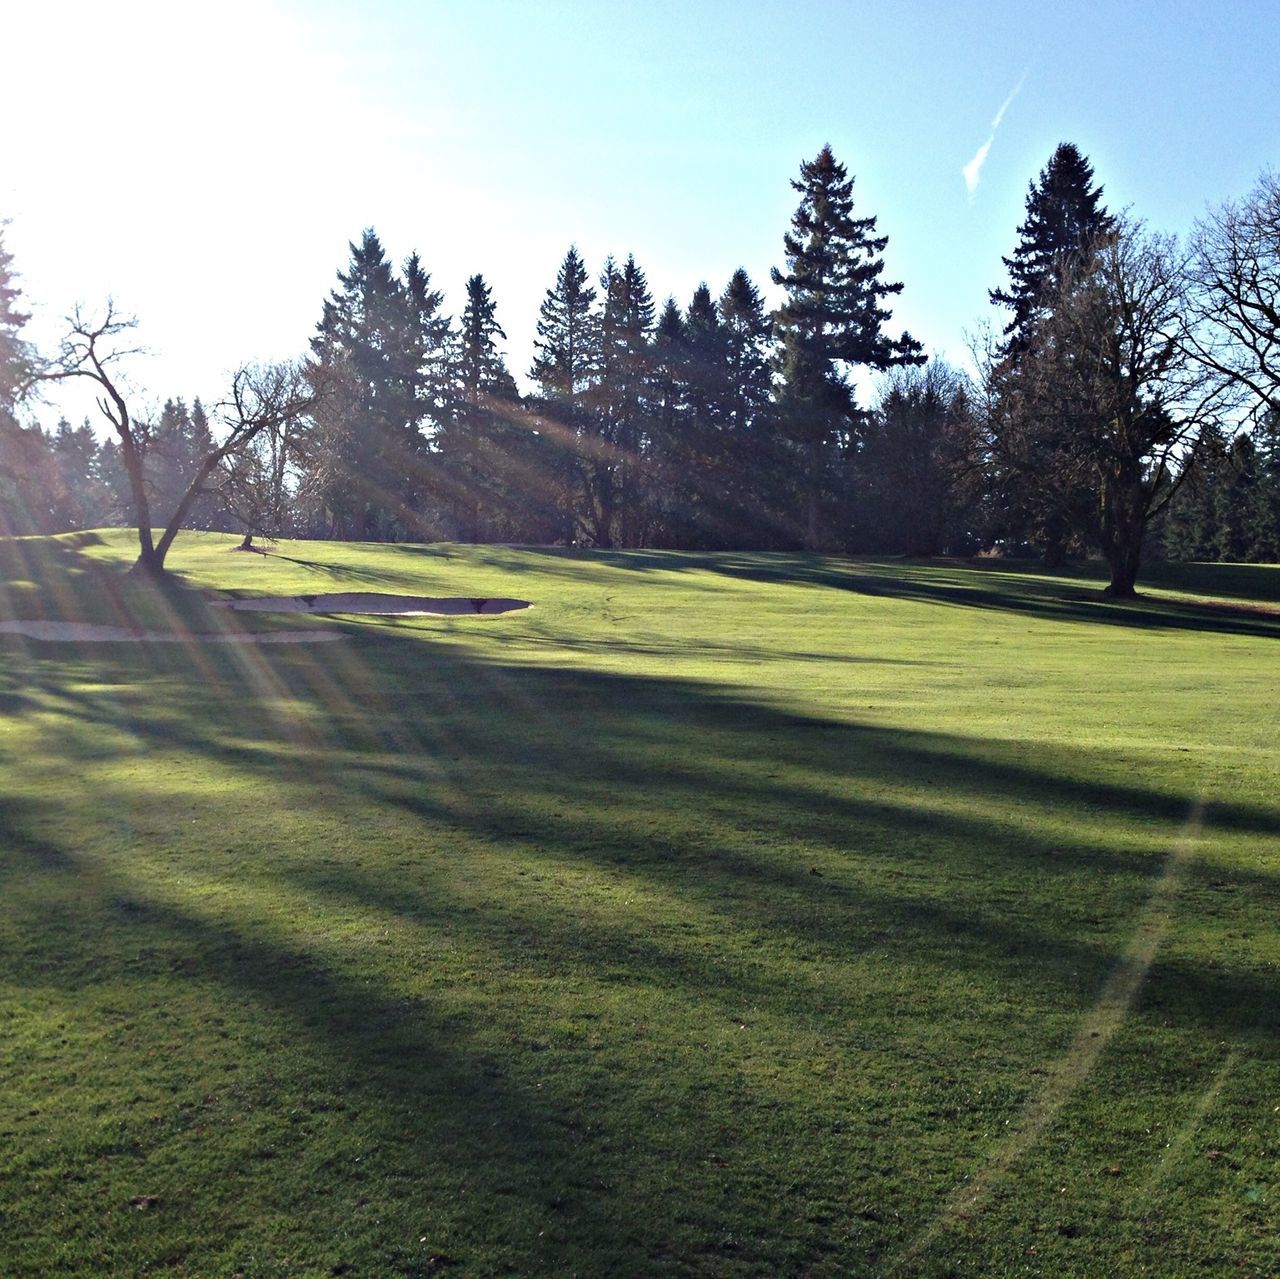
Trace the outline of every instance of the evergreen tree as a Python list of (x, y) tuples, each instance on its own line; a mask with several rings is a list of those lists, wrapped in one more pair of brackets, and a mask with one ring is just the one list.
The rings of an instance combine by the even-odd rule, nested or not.
[[(1085, 275), (1085, 259), (1116, 232), (1116, 222), (1102, 203), (1102, 186), (1095, 186), (1093, 168), (1073, 143), (1061, 143), (1030, 188), (1026, 200), (1026, 217), (1017, 232), (1019, 239), (1012, 255), (1002, 259), (1009, 276), (1009, 287), (988, 292), (992, 303), (1012, 311), (993, 354), (1006, 378), (1015, 375), (1018, 364), (1034, 344), (1037, 328), (1049, 319), (1049, 310), (1061, 296), (1064, 277)], [(1040, 455), (1039, 466), (1010, 471), (998, 468), (991, 481), (1002, 493), (1007, 516), (1006, 540), (1033, 542), (1042, 548), (1046, 564), (1060, 566), (1076, 543), (1071, 507), (1085, 509), (1093, 499), (1086, 485), (1064, 502), (1061, 491), (1050, 501), (1037, 469), (1047, 473), (1060, 465), (1060, 455), (1075, 430), (1064, 414), (1051, 414), (1038, 424), (1034, 450)], [(992, 384), (999, 399), (999, 378)]]
[[(144, 453), (151, 501), (151, 513), (156, 522), (164, 525), (172, 517), (205, 459), (216, 446), (206, 413), (198, 397), (189, 408), (183, 398), (166, 400), (155, 423), (139, 423), (139, 435)], [(195, 527), (215, 530), (227, 527), (223, 512), (215, 493), (210, 489), (198, 494), (190, 505), (186, 523)]]
[(534, 407), (541, 464), (536, 482), (537, 500), (556, 540), (572, 543), (577, 535), (581, 485), (580, 440), (586, 433), (586, 398), (597, 368), (597, 318), (593, 310), (597, 292), (589, 285), (587, 272), (575, 246), (570, 247), (558, 271), (555, 284), (547, 291), (540, 310), (531, 376), (540, 394)]
[(1016, 358), (1032, 340), (1037, 320), (1065, 270), (1071, 269), (1115, 228), (1115, 221), (1101, 202), (1103, 187), (1095, 186), (1092, 166), (1073, 143), (1061, 143), (1036, 181), (1030, 184), (1026, 202), (1026, 217), (1018, 229), (1019, 240), (1012, 256), (1001, 259), (1009, 274), (1009, 287), (988, 291), (992, 303), (1010, 309), (1012, 314), (1003, 331), (1005, 340), (999, 355)]
[(739, 545), (770, 545), (777, 541), (787, 500), (783, 480), (789, 471), (787, 442), (778, 435), (772, 404), (773, 380), (768, 357), (772, 328), (760, 294), (743, 267), (735, 271), (717, 304), (724, 333), (726, 369), (725, 427), (730, 490), (734, 518), (733, 541)]
[(784, 240), (787, 270), (773, 269), (772, 279), (786, 291), (786, 300), (773, 317), (781, 349), (777, 364), (782, 384), (779, 405), (785, 428), (801, 449), (806, 510), (804, 541), (813, 550), (826, 542), (821, 513), (825, 493), (840, 453), (854, 427), (856, 408), (847, 370), (854, 365), (879, 370), (922, 361), (920, 344), (906, 333), (892, 339), (882, 330), (891, 313), (883, 304), (903, 287), (882, 281), (887, 237), (875, 235), (877, 218), (853, 216), (852, 180), (827, 145), (815, 159), (801, 165), (800, 179), (791, 183), (802, 198)]
[(680, 545), (697, 548), (721, 547), (732, 541), (733, 531), (741, 521), (732, 507), (734, 496), (733, 460), (729, 430), (731, 402), (728, 335), (708, 286), (703, 282), (696, 288), (685, 314), (684, 419), (680, 435)]
[(110, 519), (110, 503), (99, 475), (100, 449), (94, 433), (87, 419), (77, 428), (73, 428), (65, 417), (58, 422), (50, 443), (57, 476), (54, 502), (55, 524), (58, 531), (91, 528), (108, 523)]
[(41, 515), (30, 505), (37, 498), (36, 473), (44, 470), (47, 450), (42, 434), (21, 428), (17, 418), (17, 404), (23, 385), (33, 368), (33, 351), (20, 334), (29, 317), (20, 307), (21, 292), (17, 285), (10, 255), (5, 247), (3, 235), (5, 223), (0, 222), (0, 532), (34, 532)]
[(859, 545), (867, 549), (924, 557), (970, 548), (965, 518), (968, 504), (964, 475), (969, 455), (972, 424), (971, 398), (962, 375), (936, 359), (924, 367), (894, 370), (885, 382), (876, 411), (869, 417), (862, 448), (857, 459)]
[(597, 358), (590, 387), (584, 400), (587, 412), (581, 420), (580, 463), (584, 500), (583, 516), (593, 543), (598, 546), (635, 545), (640, 540), (644, 521), (641, 503), (650, 426), (651, 355), (649, 337), (655, 311), (643, 272), (631, 255), (620, 268), (610, 257), (600, 276), (602, 304), (597, 331)]
[(674, 298), (668, 296), (655, 324), (651, 343), (652, 381), (650, 484), (647, 506), (651, 522), (651, 537), (656, 545), (679, 546), (682, 514), (681, 495), (683, 488), (683, 452), (681, 435), (684, 427), (687, 350), (684, 321), (679, 307)]
[(571, 246), (560, 266), (554, 286), (547, 291), (540, 310), (535, 347), (535, 358), (530, 374), (544, 398), (570, 402), (588, 387), (595, 365), (595, 322), (593, 314), (596, 292), (588, 283), (588, 275), (575, 246)]
[(29, 317), (20, 307), (21, 292), (17, 285), (11, 257), (4, 244), (4, 222), (0, 222), (0, 430), (16, 425), (16, 408), (19, 392), (25, 380), (32, 371), (33, 353), (29, 345), (20, 334)]
[(318, 407), (309, 457), (319, 500), (327, 511), (330, 533), (345, 537), (384, 538), (425, 533), (424, 494), (431, 480), (425, 460), (429, 439), (449, 411), (447, 352), (449, 321), (441, 313), (442, 295), (434, 289), (416, 254), (405, 261), (403, 281), (397, 277), (376, 234), (370, 228), (351, 249), (350, 265), (325, 303), (313, 342), (312, 382), (325, 393)]
[(727, 385), (726, 428), (733, 433), (747, 433), (767, 412), (772, 392), (772, 377), (769, 366), (768, 347), (771, 334), (770, 322), (764, 310), (762, 297), (743, 268), (737, 268), (719, 299), (719, 313), (724, 333)]
[(1179, 475), (1179, 485), (1169, 504), (1161, 528), (1163, 553), (1171, 560), (1192, 562), (1213, 560), (1216, 555), (1218, 513), (1220, 509), (1220, 492), (1225, 482), (1225, 473), (1230, 463), (1230, 442), (1218, 427), (1208, 427), (1198, 450), (1185, 462)]
[(512, 505), (517, 440), (510, 413), (519, 396), (497, 344), (506, 337), (496, 318), (496, 304), (482, 274), (469, 277), (466, 286), (467, 298), (456, 343), (455, 372), (457, 387), (455, 409), (436, 442), (449, 479), (448, 500), (457, 534), (464, 540), (481, 541), (489, 535), (500, 509)]

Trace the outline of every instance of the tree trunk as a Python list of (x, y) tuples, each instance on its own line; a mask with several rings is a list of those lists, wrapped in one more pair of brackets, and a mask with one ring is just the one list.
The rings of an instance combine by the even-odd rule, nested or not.
[(818, 441), (810, 441), (807, 448), (808, 457), (807, 514), (805, 541), (805, 549), (809, 551), (817, 551), (822, 549), (821, 541), (820, 520), (822, 477), (822, 443)]
[(133, 568), (141, 575), (156, 576), (162, 569), (161, 565), (157, 565), (145, 479), (141, 457), (130, 434), (122, 429), (120, 433), (120, 454), (129, 481), (139, 544), (139, 556)]
[(1113, 556), (1108, 555), (1108, 561), (1111, 572), (1111, 579), (1104, 592), (1108, 596), (1116, 598), (1135, 598), (1137, 594), (1135, 587), (1139, 567), (1140, 549), (1140, 541)]
[(170, 519), (153, 553), (154, 563), (152, 574), (159, 576), (164, 572), (164, 561), (171, 546), (196, 500), (202, 491), (204, 482), (221, 460), (223, 453), (219, 451), (205, 458)]
[(1146, 523), (1147, 502), (1141, 479), (1127, 478), (1113, 481), (1103, 487), (1100, 538), (1103, 552), (1111, 572), (1111, 579), (1104, 593), (1115, 598), (1135, 598), (1135, 586), (1140, 564), (1142, 544)]

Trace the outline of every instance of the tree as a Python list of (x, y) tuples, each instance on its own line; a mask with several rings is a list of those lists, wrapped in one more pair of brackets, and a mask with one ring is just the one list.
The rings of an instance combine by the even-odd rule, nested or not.
[[(1121, 225), (1062, 268), (1056, 288), (1041, 290), (1042, 310), (1030, 342), (1013, 365), (998, 359), (986, 372), (999, 388), (989, 424), (991, 449), (1002, 465), (1033, 480), (1072, 528), (1099, 543), (1111, 571), (1107, 594), (1133, 596), (1146, 526), (1172, 497), (1188, 462), (1202, 445), (1205, 428), (1225, 406), (1206, 371), (1186, 350), (1183, 270), (1172, 241), (1145, 233), (1140, 224)], [(1057, 423), (1054, 435), (1047, 440), (1041, 425), (1049, 417)]]
[(34, 354), (30, 346), (20, 335), (30, 316), (19, 307), (21, 292), (17, 285), (12, 265), (12, 257), (4, 245), (4, 222), (0, 221), (0, 429), (16, 425), (15, 411), (23, 388), (28, 384), (33, 370)]
[(467, 297), (456, 342), (454, 375), (457, 383), (453, 412), (437, 438), (437, 451), (447, 469), (449, 505), (463, 540), (482, 541), (499, 505), (510, 505), (511, 470), (520, 437), (513, 426), (511, 410), (520, 397), (497, 344), (507, 336), (497, 321), (492, 291), (479, 273), (466, 280)]
[(1060, 143), (1037, 180), (1029, 185), (1025, 219), (1018, 229), (1019, 241), (1011, 257), (1002, 258), (1010, 279), (1008, 288), (989, 291), (991, 303), (1009, 308), (1013, 313), (1003, 331), (1005, 340), (998, 354), (1015, 359), (1033, 340), (1038, 322), (1056, 291), (1063, 271), (1072, 267), (1115, 227), (1115, 221), (1101, 202), (1103, 187), (1095, 186), (1092, 166), (1073, 143)]
[(44, 380), (88, 379), (98, 389), (98, 406), (116, 435), (118, 456), (127, 476), (133, 516), (140, 549), (132, 571), (146, 577), (163, 578), (166, 555), (200, 496), (209, 491), (211, 478), (225, 459), (239, 452), (271, 424), (299, 416), (314, 407), (316, 392), (305, 385), (301, 370), (292, 364), (241, 368), (234, 376), (229, 399), (218, 408), (225, 434), (201, 459), (157, 540), (153, 531), (144, 431), (130, 411), (119, 372), (120, 364), (132, 352), (119, 344), (135, 322), (120, 317), (109, 302), (102, 320), (92, 319), (77, 311), (68, 319), (69, 330), (53, 363), (38, 374)]
[(45, 452), (41, 433), (22, 428), (17, 417), (18, 404), (30, 382), (34, 365), (34, 351), (20, 334), (29, 317), (20, 307), (21, 292), (17, 285), (10, 255), (5, 247), (3, 236), (5, 223), (0, 221), (0, 532), (34, 532), (30, 502), (33, 495), (32, 483)]
[(87, 419), (76, 429), (63, 417), (49, 441), (55, 472), (53, 497), (55, 531), (90, 528), (107, 522), (110, 516), (110, 501), (100, 477), (100, 463), (101, 451), (92, 428)]
[(319, 499), (328, 510), (331, 532), (348, 537), (383, 539), (422, 530), (422, 501), (429, 479), (426, 458), (430, 436), (445, 419), (450, 408), (447, 369), (449, 320), (441, 314), (442, 294), (434, 289), (416, 254), (405, 260), (402, 279), (396, 275), (374, 230), (366, 229), (359, 245), (350, 244), (351, 263), (326, 301), (312, 344), (314, 377), (325, 389), (307, 453), (315, 470)]
[(1190, 310), (1187, 340), (1190, 349), (1208, 368), (1250, 394), (1256, 414), (1280, 412), (1280, 179), (1268, 172), (1244, 201), (1224, 205), (1198, 224), (1192, 238), (1188, 265)]
[(856, 408), (847, 370), (854, 365), (882, 371), (895, 366), (922, 362), (921, 345), (906, 333), (892, 339), (882, 330), (892, 314), (883, 304), (903, 287), (882, 281), (887, 236), (876, 236), (876, 217), (853, 217), (852, 180), (827, 145), (813, 161), (802, 163), (799, 181), (791, 183), (802, 198), (784, 240), (787, 270), (773, 269), (772, 280), (786, 291), (786, 302), (774, 313), (774, 326), (782, 348), (776, 364), (782, 383), (779, 404), (785, 428), (803, 451), (803, 476), (807, 507), (805, 545), (814, 550), (825, 542), (820, 515), (824, 486), (843, 438), (853, 429)]
[(1163, 549), (1169, 558), (1181, 560), (1229, 560), (1272, 563), (1280, 560), (1280, 414), (1267, 414), (1250, 433), (1242, 432), (1230, 440), (1220, 429), (1206, 432), (1205, 446), (1198, 451), (1163, 519)]
[(726, 380), (725, 421), (731, 503), (736, 515), (732, 535), (737, 544), (773, 544), (785, 522), (780, 514), (786, 507), (785, 480), (789, 469), (787, 443), (777, 432), (777, 416), (773, 409), (773, 377), (770, 365), (772, 324), (764, 309), (763, 299), (744, 268), (737, 268), (717, 302), (725, 341)]
[(597, 321), (593, 310), (596, 296), (575, 245), (570, 247), (558, 271), (554, 285), (548, 289), (540, 309), (535, 346), (535, 358), (529, 374), (541, 394), (534, 406), (537, 434), (543, 444), (546, 495), (560, 539), (570, 544), (576, 537), (578, 497), (581, 480), (579, 441), (586, 429), (586, 396), (597, 368)]
[(603, 304), (598, 327), (598, 353), (595, 376), (586, 397), (588, 411), (580, 438), (582, 471), (588, 528), (596, 546), (637, 545), (640, 539), (645, 464), (651, 429), (652, 356), (649, 337), (655, 310), (643, 271), (631, 254), (620, 268), (609, 258), (600, 277)]
[[(181, 397), (166, 400), (155, 422), (137, 422), (140, 443), (145, 453), (152, 514), (158, 524), (166, 523), (182, 498), (200, 464), (215, 445), (207, 415), (198, 397), (189, 407)], [(214, 495), (206, 492), (197, 498), (189, 514), (189, 522), (205, 529), (217, 528), (222, 522), (222, 510)]]
[[(1115, 229), (1115, 220), (1102, 203), (1102, 186), (1095, 186), (1093, 168), (1074, 144), (1061, 143), (1028, 191), (1025, 219), (1018, 229), (1019, 240), (1011, 257), (1002, 258), (1009, 275), (1009, 287), (989, 291), (991, 302), (1012, 311), (995, 352), (1005, 371), (1013, 372), (1023, 354), (1034, 344), (1038, 327), (1049, 315), (1064, 275), (1078, 272), (1088, 255)], [(1046, 564), (1057, 566), (1065, 562), (1073, 521), (1063, 512), (1061, 496), (1047, 501), (1036, 472), (1021, 470), (994, 474), (993, 485), (1001, 492), (1006, 514), (1006, 537), (1041, 543)], [(1041, 450), (1050, 457), (1067, 427), (1050, 408), (1039, 425)], [(1090, 500), (1086, 491), (1075, 496), (1082, 504)]]
[(718, 305), (724, 336), (727, 388), (726, 409), (728, 430), (735, 435), (746, 435), (767, 412), (772, 392), (772, 377), (769, 366), (768, 347), (771, 335), (771, 324), (765, 313), (761, 296), (744, 268), (737, 268), (721, 296)]
[(939, 555), (967, 539), (962, 517), (967, 512), (973, 419), (971, 397), (965, 377), (945, 363), (934, 359), (925, 366), (894, 369), (886, 378), (877, 407), (869, 418), (857, 464), (860, 524), (864, 540), (871, 548), (921, 557)]
[(218, 500), (244, 532), (239, 550), (252, 551), (254, 536), (274, 539), (284, 535), (294, 522), (300, 494), (299, 476), (306, 482), (306, 473), (300, 465), (304, 435), (304, 417), (300, 412), (271, 417), (259, 432), (240, 449), (221, 460), (215, 489)]

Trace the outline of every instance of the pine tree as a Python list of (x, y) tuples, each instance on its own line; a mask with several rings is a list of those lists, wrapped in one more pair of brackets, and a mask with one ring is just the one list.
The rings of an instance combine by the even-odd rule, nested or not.
[(454, 411), (437, 439), (437, 448), (445, 466), (449, 482), (447, 501), (462, 540), (483, 541), (501, 504), (510, 504), (515, 440), (508, 417), (519, 395), (497, 344), (507, 336), (498, 323), (492, 291), (478, 273), (466, 280), (467, 297), (456, 342), (455, 375), (458, 387)]
[(643, 522), (641, 504), (650, 427), (650, 399), (652, 367), (649, 337), (655, 310), (644, 273), (631, 255), (620, 268), (609, 258), (600, 277), (603, 304), (598, 329), (598, 360), (593, 383), (586, 399), (589, 412), (584, 421), (582, 463), (587, 519), (594, 544), (602, 547), (639, 544)]
[(20, 308), (21, 291), (17, 286), (12, 264), (13, 260), (4, 245), (4, 222), (0, 222), (0, 430), (16, 424), (15, 409), (20, 388), (31, 371), (33, 356), (30, 346), (20, 335), (30, 316)]
[(882, 281), (887, 236), (876, 236), (877, 218), (853, 216), (852, 180), (827, 145), (815, 159), (801, 165), (800, 179), (791, 183), (802, 198), (784, 240), (787, 271), (773, 269), (772, 280), (786, 291), (786, 300), (773, 317), (781, 349), (776, 365), (782, 382), (779, 403), (785, 428), (802, 450), (806, 513), (804, 543), (813, 550), (826, 542), (821, 517), (824, 493), (843, 441), (852, 430), (857, 410), (847, 372), (852, 365), (879, 370), (921, 362), (921, 345), (906, 333), (892, 339), (882, 329), (892, 314), (883, 304), (903, 287)]
[(109, 518), (108, 501), (99, 479), (99, 446), (88, 420), (75, 429), (64, 416), (58, 423), (50, 443), (57, 474), (55, 506), (56, 525), (59, 530), (87, 529), (107, 523)]
[(655, 324), (651, 343), (652, 375), (651, 393), (652, 397), (649, 512), (652, 542), (661, 546), (680, 545), (681, 497), (683, 488), (682, 433), (684, 428), (687, 352), (684, 320), (675, 298), (668, 296)]
[(1037, 316), (1062, 275), (1115, 229), (1115, 221), (1101, 202), (1103, 187), (1095, 186), (1092, 166), (1073, 143), (1060, 143), (1036, 182), (1030, 184), (1026, 202), (1026, 218), (1018, 229), (1019, 241), (1011, 257), (1001, 259), (1009, 273), (1009, 287), (989, 291), (990, 302), (1010, 309), (1013, 313), (1003, 331), (1005, 340), (999, 355), (1016, 357), (1032, 340)]
[(767, 351), (771, 330), (770, 322), (764, 311), (761, 295), (743, 267), (734, 272), (719, 301), (719, 313), (724, 332), (728, 387), (726, 428), (733, 433), (746, 433), (767, 411), (773, 389)]
[[(1118, 227), (1102, 203), (1102, 186), (1095, 186), (1093, 168), (1074, 144), (1062, 142), (1030, 188), (1026, 199), (1026, 217), (1018, 229), (1019, 240), (1012, 255), (1002, 259), (1009, 275), (1009, 288), (990, 290), (990, 301), (1012, 312), (993, 355), (1001, 370), (993, 385), (998, 401), (1000, 380), (1014, 376), (1019, 362), (1033, 346), (1037, 328), (1044, 323), (1055, 300), (1061, 298), (1064, 277), (1085, 275), (1085, 261)], [(1062, 494), (1049, 502), (1034, 467), (1014, 472), (997, 469), (992, 484), (1003, 492), (1003, 502), (1009, 514), (1008, 540), (1037, 542), (1042, 548), (1046, 565), (1061, 566), (1074, 542), (1072, 508), (1085, 509), (1092, 499), (1086, 487), (1064, 502)], [(1062, 452), (1073, 432), (1063, 414), (1039, 422), (1035, 447), (1045, 471), (1056, 467), (1055, 457)]]
[(585, 432), (586, 409), (585, 400), (597, 367), (597, 319), (593, 310), (597, 292), (588, 284), (588, 274), (575, 246), (570, 247), (558, 271), (555, 284), (547, 291), (540, 310), (531, 376), (540, 394), (535, 406), (541, 458), (538, 500), (555, 538), (570, 544), (576, 539), (582, 480), (578, 441)]
[(936, 358), (924, 367), (894, 370), (885, 381), (875, 412), (870, 415), (856, 466), (860, 549), (924, 557), (967, 548), (965, 473), (969, 456), (972, 418), (970, 396), (963, 376)]
[(40, 518), (29, 509), (35, 496), (32, 486), (34, 470), (47, 451), (35, 434), (20, 427), (16, 414), (19, 395), (24, 382), (32, 370), (33, 352), (20, 333), (29, 317), (20, 307), (21, 292), (17, 286), (10, 255), (5, 248), (3, 234), (5, 223), (0, 222), (0, 533), (37, 531), (34, 523)]
[(558, 272), (554, 286), (547, 291), (540, 310), (535, 347), (535, 359), (529, 374), (544, 397), (569, 402), (587, 388), (594, 367), (595, 323), (592, 311), (596, 297), (595, 289), (588, 285), (588, 275), (575, 246), (571, 246)]
[(441, 313), (442, 294), (433, 289), (416, 253), (405, 262), (403, 280), (397, 277), (375, 232), (366, 229), (359, 246), (350, 244), (351, 263), (327, 301), (312, 344), (314, 382), (325, 390), (309, 454), (319, 498), (329, 514), (330, 533), (348, 537), (383, 538), (424, 533), (423, 501), (430, 479), (425, 459), (428, 439), (448, 412), (447, 348), (450, 323)]

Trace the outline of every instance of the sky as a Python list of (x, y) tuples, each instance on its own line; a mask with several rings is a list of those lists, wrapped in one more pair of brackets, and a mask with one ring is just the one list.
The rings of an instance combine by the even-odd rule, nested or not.
[[(903, 282), (890, 330), (908, 329), (931, 352), (965, 364), (968, 335), (998, 315), (986, 300), (1015, 244), (1028, 188), (1060, 142), (1073, 141), (1092, 162), (1110, 209), (1127, 209), (1156, 229), (1183, 235), (1208, 208), (1245, 195), (1265, 168), (1280, 168), (1280, 7), (1275, 0), (1124, 2), (773, 0), (451, 0), (222, 0), (217, 5), (127, 0), (0, 0), (8, 121), (0, 149), (0, 217), (32, 320), (26, 335), (51, 348), (72, 305), (100, 309), (107, 297), (139, 320), (129, 390), (143, 410), (176, 395), (217, 402), (240, 363), (302, 356), (352, 241), (372, 225), (395, 261), (416, 250), (457, 316), (467, 276), (481, 271), (494, 290), (512, 372), (522, 379), (531, 361), (538, 306), (571, 242), (596, 273), (607, 254), (636, 256), (659, 303), (670, 293), (684, 306), (703, 279), (717, 295), (739, 265), (766, 291), (797, 198), (789, 183), (826, 142), (855, 178), (855, 210), (888, 236), (886, 279)], [(44, 423), (92, 410), (67, 391), (38, 411)]]

